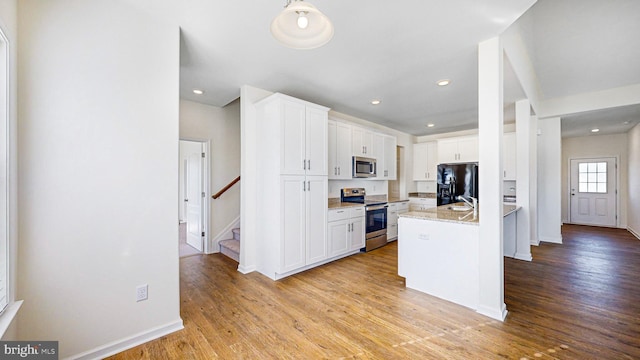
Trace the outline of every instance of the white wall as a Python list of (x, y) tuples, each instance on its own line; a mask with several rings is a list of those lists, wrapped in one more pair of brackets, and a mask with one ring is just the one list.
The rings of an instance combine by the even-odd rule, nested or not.
[[(19, 196), (19, 296), (25, 300), (18, 324), (19, 338), (26, 340), (59, 340), (61, 358), (83, 356), (99, 358), (128, 346), (180, 329), (177, 207), (178, 197), (179, 31), (176, 25), (163, 23), (131, 8), (120, 1), (78, 0), (23, 0), (18, 3), (19, 35)], [(147, 283), (150, 299), (142, 302), (135, 302), (136, 285)]]
[[(628, 133), (628, 188), (636, 190), (640, 188), (640, 124), (631, 129)], [(636, 191), (629, 191), (628, 197), (627, 228), (640, 239), (640, 192)]]
[(562, 218), (563, 222), (569, 222), (569, 195), (568, 195), (570, 187), (569, 180), (569, 160), (572, 159), (595, 157), (618, 157), (618, 188), (618, 220), (621, 228), (627, 228), (627, 199), (629, 195), (628, 178), (627, 170), (628, 168), (628, 155), (627, 134), (616, 134), (612, 135), (596, 135), (580, 137), (562, 138)]
[(258, 224), (256, 204), (257, 195), (260, 188), (259, 181), (257, 152), (255, 148), (257, 141), (257, 116), (254, 103), (272, 94), (268, 91), (246, 85), (241, 87), (241, 170), (241, 218), (242, 240), (243, 246), (241, 247), (238, 271), (248, 273), (257, 269), (258, 254), (257, 254), (259, 231), (256, 224)]
[(561, 130), (560, 118), (550, 118), (538, 120), (539, 137), (538, 135), (537, 151), (538, 175), (537, 179), (538, 193), (538, 240), (543, 241), (557, 243), (562, 243), (561, 226), (561, 194), (562, 184), (561, 180), (562, 166), (562, 153)]
[(235, 101), (223, 107), (216, 107), (185, 100), (180, 100), (180, 138), (184, 140), (194, 140), (207, 141), (209, 145), (209, 154), (210, 182), (209, 187), (211, 194), (206, 198), (210, 203), (210, 220), (209, 232), (210, 252), (217, 252), (220, 250), (214, 240), (225, 239), (227, 227), (233, 224), (240, 215), (240, 183), (236, 184), (216, 200), (212, 199), (211, 195), (217, 192), (240, 175), (240, 100)]
[[(8, 101), (6, 110), (8, 126), (7, 130), (9, 142), (7, 147), (8, 153), (8, 172), (6, 180), (9, 192), (7, 194), (8, 207), (2, 210), (8, 210), (8, 252), (9, 258), (8, 299), (9, 304), (16, 300), (17, 282), (17, 254), (18, 240), (17, 223), (18, 219), (17, 200), (17, 187), (18, 183), (17, 172), (17, 69), (17, 0), (0, 0), (0, 27), (8, 40), (8, 84), (7, 88), (8, 94)], [(17, 322), (13, 321), (2, 337), (2, 340), (15, 340), (17, 336)], [(9, 315), (5, 313), (0, 318)], [(3, 134), (3, 142), (5, 138)], [(2, 216), (6, 216), (3, 212)]]

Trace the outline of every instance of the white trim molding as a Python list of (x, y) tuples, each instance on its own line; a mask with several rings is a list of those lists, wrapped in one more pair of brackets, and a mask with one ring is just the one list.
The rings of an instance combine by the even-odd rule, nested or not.
[(80, 354), (70, 356), (69, 359), (79, 359), (83, 360), (102, 359), (114, 355), (123, 351), (156, 339), (174, 332), (184, 329), (182, 318), (178, 320), (137, 334), (96, 348)]

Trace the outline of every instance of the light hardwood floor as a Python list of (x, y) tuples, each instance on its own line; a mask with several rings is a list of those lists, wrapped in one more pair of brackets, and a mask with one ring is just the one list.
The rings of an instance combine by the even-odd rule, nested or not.
[(185, 325), (184, 330), (118, 354), (113, 359), (475, 359), (640, 359), (640, 241), (623, 230), (564, 225), (563, 229), (564, 245), (545, 244), (533, 248), (533, 263), (505, 259), (505, 301), (510, 312), (504, 323), (487, 318), (465, 308), (404, 287), (403, 279), (397, 276), (397, 247), (395, 243), (369, 253), (354, 256), (275, 282), (257, 273), (243, 275), (236, 271), (237, 263), (221, 255), (199, 255), (181, 259), (181, 312)]

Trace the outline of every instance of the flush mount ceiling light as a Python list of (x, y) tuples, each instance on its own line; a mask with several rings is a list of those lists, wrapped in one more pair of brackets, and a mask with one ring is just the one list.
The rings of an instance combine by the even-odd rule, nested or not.
[(435, 126), (435, 124), (431, 123), (430, 123), (426, 125), (426, 127), (431, 128)]
[(371, 101), (371, 104), (374, 105), (379, 105), (381, 102), (381, 100), (375, 99)]
[(599, 128), (595, 128), (590, 131), (594, 133), (601, 131), (600, 130)]
[(199, 95), (203, 95), (204, 93), (204, 91), (199, 89), (194, 89), (193, 92), (194, 94)]
[(438, 81), (435, 83), (439, 86), (445, 86), (449, 85), (451, 81), (448, 79), (443, 79)]
[(302, 0), (286, 0), (285, 9), (272, 21), (270, 29), (273, 37), (285, 46), (296, 49), (313, 49), (324, 45), (332, 39), (334, 32), (333, 25), (329, 19), (313, 5)]

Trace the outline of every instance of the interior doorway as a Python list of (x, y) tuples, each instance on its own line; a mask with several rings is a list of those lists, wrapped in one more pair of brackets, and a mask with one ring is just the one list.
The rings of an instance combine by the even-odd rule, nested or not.
[(613, 157), (570, 159), (569, 221), (574, 224), (613, 227), (617, 227), (617, 159)]
[(207, 170), (206, 153), (206, 143), (198, 141), (180, 140), (180, 156), (179, 197), (180, 257), (201, 253), (205, 251), (205, 242), (207, 230), (206, 221), (206, 178)]

